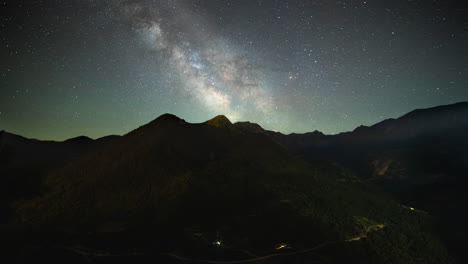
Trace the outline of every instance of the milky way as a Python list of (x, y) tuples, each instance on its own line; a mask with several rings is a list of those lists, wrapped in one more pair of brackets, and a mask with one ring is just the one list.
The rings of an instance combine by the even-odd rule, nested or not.
[[(165, 17), (161, 13), (160, 2), (155, 6), (146, 2), (129, 1), (114, 4), (113, 9), (117, 12), (116, 17), (130, 23), (150, 49), (154, 50), (155, 59), (163, 60), (183, 81), (185, 85), (182, 89), (214, 114), (223, 114), (233, 121), (243, 119), (243, 114), (250, 111), (260, 113), (266, 116), (272, 109), (272, 97), (268, 95), (263, 82), (257, 77), (257, 69), (244, 54), (240, 54), (231, 49), (229, 42), (209, 32), (201, 31), (196, 28), (206, 28), (202, 21), (191, 15), (185, 9), (185, 1), (171, 1), (171, 6), (179, 9), (173, 17)], [(175, 28), (169, 28), (174, 24), (180, 24), (180, 20), (184, 15), (183, 28), (174, 33)]]
[(145, 0), (23, 1), (7, 0), (0, 3), (1, 20), (0, 25), (0, 129), (34, 138), (61, 140), (79, 135), (86, 135), (94, 138), (111, 134), (124, 134), (166, 113), (172, 113), (192, 123), (203, 122), (222, 113), (233, 121), (252, 121), (267, 129), (288, 133), (319, 130), (329, 135), (352, 130), (361, 125), (371, 125), (388, 118), (395, 118), (413, 110), (468, 100), (468, 20), (464, 1), (386, 0), (362, 1), (317, 0), (311, 1), (287, 0)]

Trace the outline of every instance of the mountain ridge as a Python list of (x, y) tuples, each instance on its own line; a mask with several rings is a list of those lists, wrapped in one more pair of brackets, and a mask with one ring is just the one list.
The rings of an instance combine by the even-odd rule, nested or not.
[[(259, 133), (263, 133), (266, 132), (279, 134), (287, 136), (292, 135), (315, 135), (320, 134), (327, 137), (330, 137), (346, 135), (357, 132), (361, 132), (370, 129), (368, 128), (382, 127), (387, 124), (397, 121), (416, 118), (423, 114), (430, 114), (448, 110), (451, 111), (457, 111), (461, 110), (468, 111), (468, 102), (460, 102), (432, 107), (415, 109), (397, 118), (389, 118), (369, 126), (361, 125), (353, 129), (353, 130), (341, 132), (337, 134), (326, 134), (318, 130), (300, 133), (294, 132), (286, 134), (281, 132), (264, 129), (260, 124), (248, 121), (239, 121), (232, 123), (225, 115), (218, 115), (204, 122), (200, 123), (190, 123), (179, 117), (173, 114), (167, 113), (163, 114), (146, 124), (139, 127), (142, 127), (151, 125), (186, 124), (203, 124), (203, 123), (210, 124), (214, 126), (228, 126), (233, 125), (242, 130)], [(121, 135), (113, 135), (105, 136), (94, 139), (84, 135), (78, 136), (60, 141), (50, 140), (43, 140), (31, 138), (27, 138), (18, 134), (11, 133), (5, 130), (0, 130), (0, 139), (3, 132), (4, 133), (14, 135), (27, 139), (51, 142), (63, 142), (77, 140), (83, 140), (87, 138), (94, 140), (111, 136), (116, 137)]]
[[(176, 251), (195, 259), (211, 259), (212, 240), (228, 245), (221, 250), (238, 250), (246, 249), (256, 255), (271, 253), (273, 245), (286, 242), (296, 248), (311, 248), (325, 241), (339, 241), (335, 247), (313, 253), (336, 263), (352, 258), (361, 263), (451, 263), (437, 238), (431, 233), (424, 206), (413, 211), (414, 202), (401, 204), (373, 187), (370, 183), (385, 187), (388, 182), (405, 185), (410, 190), (421, 181), (426, 187), (435, 179), (441, 181), (462, 170), (451, 159), (463, 145), (453, 145), (456, 139), (445, 144), (439, 131), (427, 133), (414, 144), (411, 138), (402, 137), (401, 143), (386, 140), (388, 128), (405, 131), (405, 126), (424, 130), (433, 126), (417, 126), (397, 120), (389, 120), (378, 126), (358, 129), (354, 134), (325, 135), (317, 131), (301, 134), (292, 133), (288, 135), (262, 129), (260, 125), (248, 122), (231, 123), (225, 116), (218, 116), (205, 122), (192, 124), (172, 114), (166, 114), (122, 136), (94, 141), (86, 137), (74, 138), (67, 142), (55, 143), (35, 141), (24, 139), (27, 144), (11, 145), (0, 150), (0, 161), (6, 163), (0, 169), (11, 168), (5, 172), (7, 189), (0, 194), (13, 193), (0, 208), (11, 208), (10, 221), (16, 226), (44, 234), (55, 243), (75, 243), (62, 238), (70, 237), (99, 251), (100, 247), (137, 248), (146, 253), (159, 251), (162, 244), (165, 252)], [(17, 168), (26, 168), (25, 164), (33, 164), (48, 153), (55, 158), (64, 158), (66, 153), (74, 154), (71, 158), (53, 162), (50, 166), (39, 170), (34, 167), (20, 175)], [(385, 226), (380, 229), (351, 244), (350, 239), (372, 226)], [(24, 159), (26, 153), (33, 153), (28, 162), (13, 167), (11, 161), (19, 158)], [(455, 119), (453, 123), (463, 131), (464, 123)], [(305, 254), (297, 257), (299, 262), (310, 257)], [(237, 259), (243, 259), (237, 253), (229, 252)], [(408, 250), (408, 240), (416, 250)], [(229, 260), (225, 255), (218, 260)]]

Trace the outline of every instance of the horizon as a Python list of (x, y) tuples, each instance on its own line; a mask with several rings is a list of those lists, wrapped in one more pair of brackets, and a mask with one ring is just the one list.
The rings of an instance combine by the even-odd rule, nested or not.
[(2, 3), (4, 21), (1, 26), (3, 43), (0, 47), (0, 125), (2, 129), (35, 138), (63, 139), (82, 134), (95, 138), (113, 133), (123, 134), (163, 113), (169, 112), (196, 123), (222, 113), (233, 121), (246, 120), (260, 124), (266, 129), (289, 134), (318, 130), (328, 135), (349, 131), (361, 125), (368, 126), (389, 118), (396, 117), (417, 108), (426, 108), (468, 100), (468, 58), (465, 6), (457, 1), (429, 2), (397, 0), (393, 1), (331, 1), (319, 0), (310, 2), (290, 1), (208, 1), (162, 0), (113, 1), (107, 0), (51, 3), (39, 1), (9, 1)]
[(278, 132), (285, 135), (298, 134), (304, 134), (313, 132), (317, 131), (327, 136), (331, 136), (352, 132), (356, 129), (363, 126), (366, 127), (370, 127), (378, 124), (384, 121), (397, 119), (410, 113), (414, 111), (431, 109), (450, 106), (461, 104), (468, 104), (468, 101), (461, 101), (453, 103), (441, 105), (425, 108), (416, 108), (409, 111), (397, 117), (390, 117), (373, 124), (367, 125), (362, 124), (355, 127), (353, 129), (332, 134), (325, 133), (317, 129), (308, 131), (300, 132), (296, 132), (284, 133), (280, 131), (271, 130), (266, 128), (261, 124), (247, 120), (240, 120), (233, 122), (226, 116), (222, 114), (214, 116), (213, 117), (200, 122), (189, 121), (182, 117), (171, 113), (164, 113), (150, 120), (145, 123), (138, 125), (132, 129), (122, 134), (112, 133), (96, 137), (94, 137), (84, 134), (79, 134), (69, 137), (61, 139), (47, 138), (40, 138), (32, 137), (22, 134), (7, 130), (0, 127), (0, 132), (6, 132), (15, 135), (23, 137), (29, 139), (33, 139), (43, 141), (51, 141), (60, 142), (81, 137), (85, 137), (94, 140), (111, 136), (123, 136), (132, 131), (153, 121), (162, 116), (167, 115), (172, 115), (183, 120), (189, 124), (202, 124), (217, 117), (222, 116), (228, 119), (232, 124), (246, 122), (259, 125), (261, 128), (269, 131)]

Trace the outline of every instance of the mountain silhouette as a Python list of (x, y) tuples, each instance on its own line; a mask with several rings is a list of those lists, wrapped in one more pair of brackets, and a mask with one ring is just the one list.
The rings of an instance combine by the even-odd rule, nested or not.
[[(41, 255), (61, 255), (57, 248), (84, 252), (75, 245), (86, 245), (87, 256), (96, 257), (93, 252), (105, 250), (108, 255), (141, 251), (145, 259), (158, 260), (165, 256), (164, 262), (176, 263), (177, 259), (233, 261), (274, 254), (276, 245), (287, 243), (294, 253), (294, 258), (284, 256), (286, 263), (301, 263), (315, 260), (317, 256), (329, 263), (342, 263), (351, 260), (357, 263), (452, 263), (445, 246), (452, 255), (460, 255), (459, 242), (461, 238), (454, 233), (443, 214), (460, 217), (460, 231), (467, 216), (456, 212), (455, 207), (463, 207), (467, 200), (462, 191), (466, 185), (467, 145), (466, 141), (468, 102), (414, 111), (399, 118), (386, 120), (370, 127), (360, 127), (351, 132), (334, 135), (326, 135), (318, 131), (302, 134), (284, 134), (263, 129), (260, 125), (248, 122), (233, 123), (222, 114), (203, 123), (193, 124), (171, 114), (165, 114), (123, 136), (112, 136), (94, 140), (83, 136), (61, 142), (41, 141), (28, 139), (2, 131), (0, 135), (0, 150), (6, 195), (3, 202), (5, 240), (18, 241), (11, 244), (11, 255), (21, 252), (34, 260), (40, 255), (26, 248), (20, 237), (26, 237), (29, 244), (41, 245)], [(437, 227), (433, 230), (428, 213), (437, 217)], [(280, 263), (282, 258), (271, 257), (271, 263)], [(223, 246), (213, 248), (213, 240)]]
[[(93, 140), (87, 137), (83, 136), (70, 139), (60, 142), (54, 141), (43, 141), (25, 138), (5, 131), (0, 131), (0, 172), (2, 184), (0, 191), (0, 196), (1, 200), (0, 205), (1, 209), (0, 215), (4, 215), (5, 210), (9, 208), (8, 204), (14, 200), (21, 198), (28, 197), (38, 194), (41, 188), (43, 179), (49, 171), (65, 166), (68, 163), (116, 140), (120, 137), (116, 136), (109, 136)], [(3, 217), (2, 222), (6, 219)]]
[(9, 166), (26, 166), (31, 163), (36, 163), (40, 162), (52, 164), (61, 164), (70, 159), (84, 155), (86, 153), (94, 151), (97, 148), (111, 142), (120, 136), (107, 136), (94, 140), (85, 136), (76, 137), (61, 142), (57, 141), (42, 141), (34, 139), (30, 139), (4, 131), (0, 131), (0, 151), (5, 159), (9, 159)]
[[(173, 115), (166, 114), (120, 138), (115, 144), (111, 144), (90, 155), (83, 158), (49, 176), (46, 182), (54, 182), (48, 186), (52, 191), (22, 208), (22, 218), (34, 221), (38, 220), (32, 211), (36, 210), (41, 220), (46, 216), (55, 221), (62, 217), (64, 222), (79, 218), (83, 221), (95, 221), (92, 216), (104, 214), (103, 219), (126, 215), (122, 221), (136, 221), (141, 218), (141, 214), (148, 214), (145, 219), (161, 220), (171, 213), (169, 209), (156, 210), (160, 207), (170, 208), (169, 204), (181, 203), (180, 199), (185, 199), (186, 193), (196, 192), (191, 199), (201, 201), (186, 210), (202, 210), (233, 211), (226, 204), (239, 203), (261, 194), (264, 190), (249, 191), (262, 179), (264, 173), (273, 176), (286, 170), (301, 169), (301, 165), (290, 157), (286, 151), (265, 135), (247, 134), (234, 130), (225, 129), (231, 122), (224, 117), (218, 117), (201, 124), (190, 124)], [(70, 207), (68, 203), (78, 199), (84, 206)], [(96, 210), (88, 215), (84, 212), (91, 206)], [(248, 175), (254, 171), (260, 174), (254, 178)], [(87, 191), (94, 195), (86, 195)], [(136, 216), (136, 220), (132, 219), (132, 215)]]
[(217, 127), (231, 127), (232, 125), (232, 124), (228, 118), (226, 116), (222, 115), (219, 115), (205, 122), (205, 124)]
[[(308, 160), (335, 160), (358, 171), (364, 177), (385, 176), (389, 179), (397, 179), (402, 178), (409, 179), (413, 177), (416, 182), (425, 183), (433, 181), (433, 177), (455, 177), (458, 171), (463, 171), (468, 165), (468, 139), (465, 135), (468, 131), (468, 102), (463, 102), (450, 105), (440, 106), (432, 108), (415, 110), (397, 119), (388, 119), (369, 127), (361, 126), (352, 131), (334, 135), (325, 135), (318, 131), (301, 134), (292, 133), (288, 135), (263, 129), (259, 125), (247, 122), (241, 122), (234, 124), (240, 129), (251, 132), (265, 134), (301, 158)], [(380, 170), (389, 162), (399, 166), (406, 163), (410, 168), (395, 168), (393, 172), (400, 175), (392, 175), (391, 170)], [(414, 171), (425, 171), (426, 179)]]

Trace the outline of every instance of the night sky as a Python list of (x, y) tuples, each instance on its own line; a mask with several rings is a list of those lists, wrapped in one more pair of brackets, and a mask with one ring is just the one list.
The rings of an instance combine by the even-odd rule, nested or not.
[(94, 138), (112, 134), (123, 134), (154, 119), (164, 113), (172, 113), (190, 122), (202, 122), (222, 113), (233, 121), (249, 121), (258, 123), (265, 128), (286, 133), (318, 130), (330, 134), (351, 130), (360, 125), (371, 125), (387, 118), (395, 118), (411, 110), (468, 100), (468, 10), (461, 1), (392, 1), (322, 1), (226, 0), (199, 1), (179, 0), (144, 1), (102, 0), (24, 1), (0, 1), (0, 129), (32, 138), (60, 140), (81, 135)]

